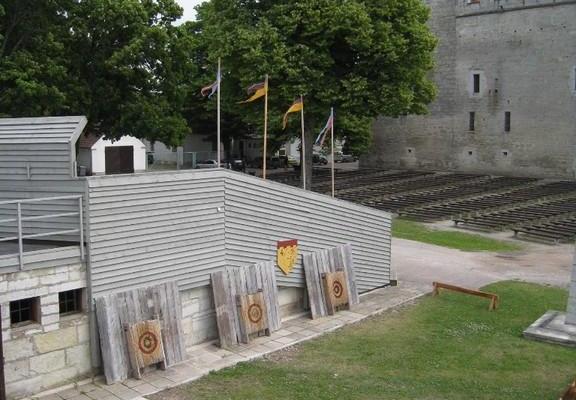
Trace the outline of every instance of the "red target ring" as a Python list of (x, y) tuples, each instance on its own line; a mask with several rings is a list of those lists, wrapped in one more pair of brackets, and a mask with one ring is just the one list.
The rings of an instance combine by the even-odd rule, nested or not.
[(263, 315), (262, 310), (262, 309), (259, 304), (254, 303), (249, 306), (247, 314), (250, 321), (255, 324), (261, 321)]
[(138, 340), (138, 345), (141, 352), (148, 355), (153, 353), (157, 350), (158, 346), (158, 339), (156, 335), (152, 332), (145, 332), (141, 334)]
[(338, 298), (342, 297), (344, 293), (343, 285), (338, 281), (334, 281), (333, 284), (332, 290), (335, 297)]

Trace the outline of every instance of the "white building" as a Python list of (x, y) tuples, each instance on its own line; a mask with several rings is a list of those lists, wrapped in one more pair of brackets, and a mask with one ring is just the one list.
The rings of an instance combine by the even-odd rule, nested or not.
[(118, 140), (113, 141), (104, 139), (102, 135), (87, 134), (83, 134), (79, 140), (78, 159), (78, 164), (80, 168), (85, 168), (85, 174), (92, 175), (97, 175), (127, 173), (141, 172), (146, 170), (146, 147), (143, 142), (136, 138), (131, 136), (124, 136)]

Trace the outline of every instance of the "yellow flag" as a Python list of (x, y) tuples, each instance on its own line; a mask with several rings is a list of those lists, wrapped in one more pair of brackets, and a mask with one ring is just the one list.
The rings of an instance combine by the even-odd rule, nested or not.
[(288, 114), (298, 112), (303, 110), (303, 102), (301, 98), (299, 98), (294, 102), (285, 114), (283, 120), (283, 129), (286, 129), (287, 124), (288, 120)]
[(252, 95), (250, 98), (244, 101), (240, 102), (240, 104), (248, 103), (256, 100), (266, 95), (268, 90), (268, 86), (267, 86), (266, 82), (263, 82), (252, 85), (247, 90), (248, 95)]

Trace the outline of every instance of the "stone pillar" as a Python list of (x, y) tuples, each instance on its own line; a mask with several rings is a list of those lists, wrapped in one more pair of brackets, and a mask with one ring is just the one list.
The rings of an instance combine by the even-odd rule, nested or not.
[(576, 255), (575, 257), (570, 285), (570, 291), (567, 310), (566, 321), (567, 324), (576, 325)]

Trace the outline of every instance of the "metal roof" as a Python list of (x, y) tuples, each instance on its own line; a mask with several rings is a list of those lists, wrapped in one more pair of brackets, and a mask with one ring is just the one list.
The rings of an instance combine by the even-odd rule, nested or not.
[(87, 118), (83, 116), (72, 116), (68, 117), (50, 117), (28, 118), (0, 118), (0, 145), (5, 144), (29, 144), (52, 143), (67, 143), (74, 144), (84, 129), (87, 123)]

